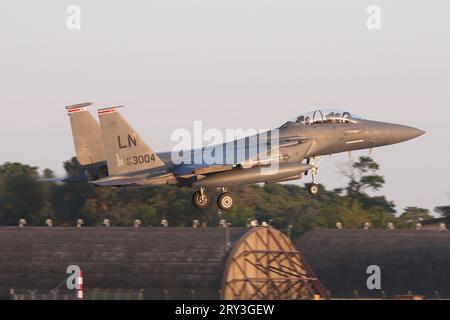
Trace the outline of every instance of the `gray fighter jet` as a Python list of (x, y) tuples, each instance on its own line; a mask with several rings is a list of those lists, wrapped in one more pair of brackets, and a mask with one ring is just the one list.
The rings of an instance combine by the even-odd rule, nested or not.
[(272, 183), (299, 179), (304, 175), (311, 171), (312, 183), (308, 184), (308, 192), (313, 195), (318, 194), (317, 171), (323, 156), (341, 152), (378, 147), (406, 141), (421, 135), (425, 132), (409, 126), (366, 120), (345, 111), (335, 110), (318, 110), (298, 116), (275, 129), (216, 145), (190, 150), (157, 153), (146, 144), (143, 140), (119, 113), (119, 107), (98, 109), (99, 124), (87, 110), (90, 102), (66, 107), (71, 123), (77, 158), (81, 165), (85, 179), (99, 186), (108, 186), (147, 187), (165, 185), (198, 187), (191, 200), (196, 208), (206, 208), (211, 200), (205, 188), (221, 188), (222, 191), (217, 200), (218, 207), (223, 210), (230, 210), (234, 203), (234, 197), (226, 188), (239, 185), (258, 183)]

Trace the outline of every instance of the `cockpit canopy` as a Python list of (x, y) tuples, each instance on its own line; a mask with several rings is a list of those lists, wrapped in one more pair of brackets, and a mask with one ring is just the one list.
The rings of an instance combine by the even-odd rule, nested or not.
[(285, 123), (282, 127), (284, 127), (291, 123), (296, 123), (304, 125), (319, 124), (328, 124), (351, 123), (358, 123), (363, 119), (349, 112), (337, 109), (322, 109), (309, 112), (301, 115)]

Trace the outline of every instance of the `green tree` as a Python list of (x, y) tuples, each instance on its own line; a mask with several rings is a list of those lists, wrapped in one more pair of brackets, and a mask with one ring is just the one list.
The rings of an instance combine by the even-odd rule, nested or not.
[(447, 206), (438, 206), (433, 210), (438, 213), (442, 216), (442, 217), (447, 218), (447, 224), (446, 222), (447, 228), (450, 228), (450, 205)]
[(37, 167), (32, 167), (28, 165), (23, 165), (19, 163), (10, 163), (8, 162), (0, 166), (0, 220), (3, 225), (17, 225), (20, 218), (25, 218), (29, 224), (35, 224), (42, 223), (41, 209), (43, 205), (43, 201), (42, 186), (35, 181), (38, 176)]
[(352, 204), (354, 210), (359, 210), (353, 201), (357, 199), (357, 203), (365, 212), (355, 212), (356, 216), (366, 216), (367, 222), (371, 222), (373, 227), (378, 228), (385, 228), (389, 222), (396, 222), (395, 211), (395, 206), (393, 202), (388, 200), (383, 196), (372, 196), (368, 194), (368, 190), (378, 191), (383, 187), (385, 180), (383, 176), (376, 174), (380, 167), (371, 157), (361, 156), (357, 162), (350, 163), (349, 167), (340, 169), (341, 174), (349, 179), (349, 183), (345, 190), (348, 198), (353, 199)]
[(385, 182), (384, 177), (376, 174), (379, 169), (379, 164), (374, 161), (371, 157), (361, 156), (357, 162), (353, 162), (349, 168), (341, 168), (340, 173), (346, 177), (350, 180), (348, 185), (346, 189), (348, 195), (352, 197), (358, 196), (365, 195), (367, 190), (372, 190), (376, 191), (382, 188)]
[(450, 218), (450, 206), (439, 206), (435, 208), (435, 211), (441, 215), (441, 216), (445, 217)]
[(371, 220), (369, 213), (363, 208), (360, 202), (356, 199), (351, 201), (351, 206), (339, 206), (337, 209), (339, 213), (339, 220), (345, 228), (356, 229), (361, 229), (365, 222), (367, 222)]
[(450, 218), (450, 205), (446, 206), (438, 206), (433, 210), (438, 213), (442, 216), (445, 217)]
[(427, 209), (417, 207), (413, 206), (415, 207), (409, 207), (405, 208), (404, 212), (400, 215), (400, 219), (404, 222), (406, 226), (411, 227), (415, 227), (416, 224), (422, 220), (432, 218), (432, 217)]
[[(291, 184), (260, 184), (236, 187), (229, 190), (235, 194), (236, 205), (231, 211), (218, 214), (218, 210), (213, 201), (207, 209), (200, 210), (192, 206), (191, 199), (194, 189), (163, 186), (156, 188), (105, 188), (86, 183), (63, 183), (37, 182), (38, 174), (36, 167), (18, 163), (6, 163), (0, 166), (0, 225), (17, 225), (19, 218), (26, 218), (29, 225), (42, 225), (46, 217), (53, 218), (55, 225), (74, 226), (77, 219), (83, 218), (86, 226), (98, 226), (106, 218), (110, 219), (113, 226), (132, 226), (135, 219), (140, 219), (144, 226), (159, 226), (162, 218), (168, 219), (170, 226), (191, 226), (194, 219), (211, 226), (217, 226), (221, 217), (236, 227), (245, 227), (250, 219), (269, 222), (275, 227), (281, 230), (287, 230), (289, 225), (293, 226), (292, 235), (296, 236), (313, 228), (334, 228), (337, 222), (343, 223), (344, 228), (361, 228), (364, 222), (371, 221), (374, 228), (386, 228), (387, 223), (393, 222), (399, 227), (411, 227), (404, 221), (427, 217), (426, 213), (417, 208), (407, 209), (403, 217), (395, 218), (394, 204), (381, 195), (371, 196), (368, 191), (381, 189), (385, 179), (377, 174), (380, 165), (368, 157), (362, 157), (355, 163), (351, 163), (346, 176), (350, 178), (348, 186), (344, 189), (327, 190), (322, 186), (322, 192), (314, 197), (310, 196), (303, 187)], [(77, 175), (81, 167), (75, 157), (62, 164), (68, 175)], [(443, 216), (449, 216), (450, 206), (436, 208)], [(54, 177), (52, 170), (44, 170), (43, 177), (48, 178)], [(218, 196), (217, 190), (207, 190), (213, 200)]]
[(248, 221), (253, 219), (255, 218), (255, 214), (253, 209), (248, 206), (244, 204), (239, 203), (233, 207), (230, 211), (226, 213), (226, 218), (227, 222), (231, 223), (232, 226), (237, 227), (244, 227), (247, 225)]
[(44, 169), (44, 171), (42, 173), (42, 177), (45, 179), (51, 179), (55, 178), (55, 174), (52, 170), (48, 169)]
[(81, 165), (77, 159), (76, 157), (72, 157), (71, 159), (64, 162), (63, 165), (64, 168), (66, 172), (69, 177), (74, 177), (78, 176)]
[(32, 179), (38, 177), (38, 170), (37, 172), (38, 167), (34, 167), (15, 162), (13, 163), (7, 162), (0, 166), (0, 175), (10, 177), (26, 176)]

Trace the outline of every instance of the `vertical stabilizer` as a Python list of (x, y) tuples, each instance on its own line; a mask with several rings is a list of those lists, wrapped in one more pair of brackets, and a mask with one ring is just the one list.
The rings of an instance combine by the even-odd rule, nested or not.
[(164, 163), (148, 145), (144, 141), (139, 135), (118, 112), (118, 107), (112, 107), (98, 110), (99, 117), (104, 148), (105, 148), (107, 162), (110, 175), (118, 175), (136, 172), (164, 166)]
[(70, 120), (75, 148), (76, 152), (76, 156), (81, 165), (88, 165), (104, 161), (106, 158), (102, 140), (100, 126), (97, 120), (87, 111), (87, 107), (93, 103), (81, 103), (83, 104), (72, 105), (66, 107)]

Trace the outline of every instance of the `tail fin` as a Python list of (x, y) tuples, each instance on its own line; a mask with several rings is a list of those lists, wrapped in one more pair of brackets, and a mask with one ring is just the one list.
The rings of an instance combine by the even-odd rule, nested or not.
[(72, 105), (66, 107), (70, 120), (75, 148), (78, 161), (83, 166), (105, 161), (106, 158), (101, 133), (99, 122), (87, 111), (87, 107), (93, 103), (81, 103), (83, 104)]
[(103, 141), (106, 153), (108, 168), (110, 175), (117, 175), (150, 169), (163, 166), (165, 164), (146, 143), (142, 139), (119, 113), (116, 106), (112, 108), (106, 108), (98, 110)]

